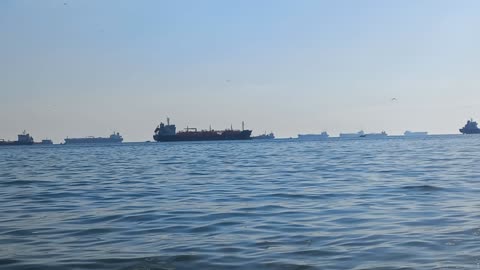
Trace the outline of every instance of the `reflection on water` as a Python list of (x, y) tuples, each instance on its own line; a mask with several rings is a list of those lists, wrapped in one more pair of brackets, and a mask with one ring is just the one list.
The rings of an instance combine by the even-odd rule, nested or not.
[(58, 146), (4, 147), (0, 149), (0, 268), (12, 269), (317, 269), (476, 269), (480, 262), (480, 201), (479, 192), (480, 136), (448, 136), (416, 139), (340, 140), (316, 141), (274, 141), (143, 144), (127, 144), (111, 146)]

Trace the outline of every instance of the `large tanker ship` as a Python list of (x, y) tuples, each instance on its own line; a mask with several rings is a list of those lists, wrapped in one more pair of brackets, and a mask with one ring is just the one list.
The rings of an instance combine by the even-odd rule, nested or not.
[(155, 141), (159, 142), (180, 141), (200, 141), (223, 140), (247, 140), (251, 139), (252, 130), (245, 130), (243, 121), (242, 123), (242, 130), (227, 129), (219, 131), (211, 129), (198, 131), (196, 128), (190, 128), (188, 127), (183, 131), (176, 132), (176, 125), (170, 124), (170, 120), (171, 119), (167, 118), (167, 124), (162, 123), (155, 129), (153, 137)]

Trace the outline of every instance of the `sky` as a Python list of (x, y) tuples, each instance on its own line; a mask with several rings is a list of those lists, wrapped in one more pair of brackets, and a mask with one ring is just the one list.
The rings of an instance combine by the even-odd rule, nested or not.
[(34, 0), (1, 0), (0, 6), (0, 138), (13, 140), (20, 131), (27, 130), (37, 140), (49, 137), (59, 144), (65, 137), (107, 136), (114, 131), (120, 132), (127, 141), (151, 141), (154, 128), (168, 117), (180, 129), (187, 127), (223, 129), (231, 126), (241, 129), (241, 121), (256, 134), (273, 131), (277, 137), (294, 137), (298, 134), (328, 132), (332, 137), (341, 132), (379, 132), (383, 130), (390, 134), (403, 134), (404, 130), (427, 131), (432, 134), (455, 134), (468, 118), (480, 119), (480, 80), (478, 75), (480, 59), (480, 1), (406, 0), (330, 0), (300, 0), (184, 1), (138, 0), (134, 1)]

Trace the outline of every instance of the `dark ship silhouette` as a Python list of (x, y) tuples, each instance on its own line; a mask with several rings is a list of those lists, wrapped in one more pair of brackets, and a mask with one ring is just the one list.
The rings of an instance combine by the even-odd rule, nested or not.
[(473, 121), (473, 119), (469, 119), (466, 124), (463, 128), (459, 129), (459, 131), (463, 134), (480, 134), (480, 130), (476, 121)]
[(18, 140), (16, 141), (10, 141), (0, 140), (0, 146), (19, 145), (32, 145), (34, 144), (34, 140), (33, 137), (29, 136), (31, 135), (25, 132), (27, 131), (23, 131), (23, 133), (18, 135)]
[(166, 126), (163, 122), (154, 130), (153, 139), (158, 142), (181, 141), (200, 141), (223, 140), (247, 140), (251, 139), (252, 130), (245, 130), (243, 121), (242, 123), (242, 130), (233, 130), (233, 128), (220, 131), (214, 130), (212, 129), (199, 131), (195, 128), (190, 128), (188, 127), (183, 131), (176, 132), (176, 125), (170, 124), (170, 120), (168, 117)]

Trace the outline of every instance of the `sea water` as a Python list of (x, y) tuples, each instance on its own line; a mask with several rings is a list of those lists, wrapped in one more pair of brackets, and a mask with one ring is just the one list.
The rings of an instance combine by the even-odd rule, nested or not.
[(132, 143), (113, 145), (69, 145), (0, 147), (0, 269), (476, 269), (480, 268), (480, 136), (431, 136), (422, 138), (403, 138), (309, 141), (288, 140), (228, 142)]

